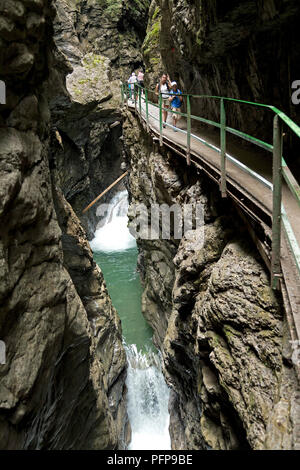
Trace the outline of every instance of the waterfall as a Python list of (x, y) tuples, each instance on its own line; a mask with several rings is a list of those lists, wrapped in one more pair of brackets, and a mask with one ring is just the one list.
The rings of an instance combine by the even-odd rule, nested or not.
[[(162, 374), (160, 354), (146, 347), (140, 352), (135, 344), (128, 344), (126, 336), (124, 340), (128, 363), (127, 385), (128, 393), (128, 413), (132, 431), (132, 439), (129, 446), (129, 450), (171, 450), (171, 445), (169, 431), (169, 416), (168, 409), (169, 391)], [(122, 262), (124, 262), (124, 254), (136, 249), (136, 241), (131, 235), (127, 226), (128, 198), (127, 191), (122, 191), (114, 196), (109, 206), (105, 217), (95, 234), (95, 238), (91, 243), (91, 248), (95, 252), (101, 268), (101, 257), (106, 262), (111, 261), (110, 273), (104, 273), (107, 280), (110, 274), (114, 271), (112, 295), (112, 301), (117, 305), (123, 326), (123, 331), (127, 330), (127, 335), (132, 341), (145, 340), (145, 328), (139, 323), (142, 321), (140, 307), (138, 312), (124, 310), (124, 303), (128, 303), (128, 292), (123, 292), (131, 289), (129, 295), (133, 295), (130, 281), (130, 277)], [(136, 267), (137, 251), (135, 252), (135, 265)], [(150, 330), (147, 339), (151, 338)], [(119, 285), (116, 280), (116, 272)]]
[(130, 450), (171, 450), (171, 445), (169, 431), (169, 422), (168, 403), (169, 391), (164, 379), (161, 369), (161, 364), (159, 355), (150, 351), (147, 353), (138, 352), (134, 344), (126, 348), (129, 366), (127, 379), (128, 395), (128, 413), (132, 429), (132, 440), (129, 447)]
[(136, 242), (133, 236), (131, 235), (127, 226), (128, 220), (127, 216), (128, 206), (128, 194), (126, 190), (120, 192), (115, 195), (108, 206), (108, 209), (105, 217), (101, 224), (102, 226), (96, 230), (95, 237), (90, 244), (93, 251), (96, 252), (112, 252), (123, 251), (135, 246)]

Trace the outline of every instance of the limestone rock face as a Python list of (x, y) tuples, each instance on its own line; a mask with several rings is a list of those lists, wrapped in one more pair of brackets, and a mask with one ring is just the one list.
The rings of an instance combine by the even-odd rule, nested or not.
[[(273, 440), (274, 448), (293, 448), (293, 436), (290, 413), (286, 410), (293, 402), (297, 385), (292, 367), (283, 363), (283, 349), (288, 346), (287, 326), (278, 303), (269, 286), (269, 280), (262, 263), (247, 239), (234, 237), (233, 229), (234, 224), (222, 217), (205, 227), (205, 241), (202, 249), (191, 250), (191, 244), (183, 240), (175, 257), (176, 275), (173, 293), (173, 309), (164, 343), (164, 362), (169, 382), (184, 390), (184, 398), (179, 404), (181, 418), (186, 424), (185, 434), (188, 445), (196, 449), (200, 442), (199, 437), (194, 431), (198, 428), (205, 444), (215, 449), (232, 449), (249, 446), (254, 449), (268, 448), (268, 441), (274, 432), (277, 436), (278, 441)], [(279, 433), (276, 423), (269, 424), (276, 407), (286, 406)], [(184, 411), (196, 402), (198, 411), (186, 420)], [(198, 236), (195, 232), (195, 247)]]
[(141, 47), (145, 36), (150, 0), (141, 0), (137, 1), (123, 0), (57, 0), (58, 22), (55, 26), (55, 33), (58, 39), (58, 45), (72, 62), (78, 62), (79, 50), (104, 56), (110, 60), (114, 75), (118, 78), (126, 78), (133, 70), (143, 65)]
[[(169, 17), (170, 29), (162, 28), (161, 41), (166, 44), (162, 51), (162, 57), (170, 72), (179, 74), (185, 89), (209, 95), (233, 96), (239, 99), (249, 99), (273, 104), (288, 112), (293, 110), (290, 104), (289, 75), (297, 75), (300, 51), (297, 45), (297, 25), (300, 13), (298, 2), (293, 0), (275, 2), (271, 0), (257, 2), (250, 0), (238, 4), (234, 1), (229, 1), (224, 5), (219, 5), (215, 2), (197, 0), (192, 4), (186, 0), (172, 1), (161, 0), (163, 21)], [(264, 120), (257, 121), (259, 113), (248, 108), (243, 112), (241, 108), (238, 113), (232, 110), (236, 117), (236, 123), (243, 125), (245, 120), (249, 121), (249, 111), (254, 117), (253, 125), (260, 127)], [(171, 46), (175, 48), (175, 54), (166, 53)], [(209, 103), (204, 103), (205, 108), (209, 107), (214, 112)], [(279, 71), (277, 61), (280, 61), (281, 66)], [(279, 93), (281, 83), (283, 94)]]
[(147, 87), (154, 87), (158, 81), (158, 79), (164, 71), (163, 68), (161, 53), (161, 45), (160, 41), (161, 29), (165, 27), (162, 23), (162, 18), (160, 4), (160, 0), (152, 0), (151, 3), (148, 15), (148, 22), (146, 34), (142, 49), (143, 53), (143, 58), (146, 65), (146, 71), (145, 80)]
[(72, 206), (91, 239), (97, 226), (97, 206), (93, 207), (86, 215), (82, 214), (83, 209), (92, 201), (110, 184), (121, 174), (120, 164), (121, 160), (121, 147), (119, 139), (121, 135), (121, 116), (118, 108), (120, 96), (119, 83), (109, 81), (108, 75), (109, 71), (108, 62), (103, 56), (97, 56), (91, 53), (84, 56), (79, 64), (73, 66), (73, 72), (67, 76), (66, 84), (67, 90), (62, 87), (58, 92), (55, 87), (55, 74), (51, 74), (48, 86), (50, 90), (56, 90), (51, 100), (52, 133), (51, 137), (51, 166), (66, 199)]
[[(160, 12), (155, 19), (149, 15), (148, 31), (143, 48), (145, 62), (149, 70), (151, 86), (159, 73), (166, 70), (174, 80), (179, 82), (181, 90), (198, 95), (221, 96), (270, 104), (279, 108), (299, 124), (298, 106), (293, 105), (291, 98), (292, 92), (291, 85), (300, 75), (300, 51), (298, 39), (300, 9), (298, 0), (279, 1), (269, 0), (258, 1), (250, 0), (239, 2), (232, 0), (221, 2), (205, 0), (152, 0), (153, 8)], [(248, 106), (227, 103), (226, 108), (227, 118), (230, 126), (271, 142), (272, 138), (272, 113)], [(219, 122), (219, 103), (215, 100), (192, 99), (192, 113)], [(286, 152), (290, 167), (299, 175), (299, 149), (298, 138), (285, 138), (289, 151)], [(155, 77), (151, 78), (154, 70)]]
[[(72, 206), (91, 240), (99, 221), (96, 205), (85, 216), (81, 211), (121, 174), (121, 147), (119, 139), (121, 135), (121, 115), (119, 110), (121, 101), (120, 89), (121, 79), (126, 81), (133, 70), (142, 65), (142, 55), (141, 48), (146, 29), (149, 0), (144, 0), (139, 2), (102, 0), (55, 0), (56, 15), (54, 21), (54, 40), (57, 48), (54, 55), (49, 79), (48, 92), (51, 97), (52, 135), (52, 149), (51, 164), (56, 172), (56, 177), (66, 199)], [(112, 196), (113, 191), (101, 200), (105, 203)]]
[(94, 353), (103, 368), (103, 383), (105, 392), (108, 398), (109, 407), (116, 424), (117, 436), (120, 448), (124, 448), (128, 444), (127, 437), (130, 428), (126, 408), (126, 389), (125, 385), (126, 373), (126, 357), (122, 342), (121, 321), (110, 299), (101, 270), (93, 259), (93, 254), (87, 241), (86, 234), (72, 208), (66, 201), (60, 189), (53, 183), (54, 202), (59, 224), (62, 231), (62, 243), (64, 264), (81, 299), (86, 312), (94, 342)]
[(201, 203), (204, 213), (203, 224), (196, 229), (191, 230), (181, 239), (139, 240), (140, 268), (144, 284), (143, 313), (154, 330), (154, 341), (162, 351), (164, 375), (172, 391), (170, 398), (170, 431), (173, 449), (293, 449), (295, 445), (295, 414), (298, 385), (291, 359), (292, 354), (286, 319), (280, 303), (271, 289), (267, 272), (231, 202), (222, 200), (217, 187), (195, 169), (186, 167), (185, 160), (156, 146), (131, 114), (126, 113), (124, 125), (124, 140), (128, 161), (131, 166), (129, 189), (131, 200), (131, 218), (134, 223), (134, 207), (137, 202), (150, 206), (155, 203), (177, 204), (182, 205), (191, 201)]
[(98, 3), (90, 5), (86, 13), (81, 12), (79, 17), (80, 9), (85, 2), (69, 2), (58, 0), (56, 4), (56, 15), (54, 19), (54, 38), (56, 49), (52, 61), (51, 71), (48, 82), (48, 93), (51, 99), (50, 104), (52, 124), (51, 159), (51, 167), (56, 173), (56, 179), (66, 199), (72, 206), (91, 239), (98, 224), (97, 207), (93, 207), (86, 215), (82, 214), (83, 209), (111, 183), (121, 174), (120, 165), (120, 155), (121, 117), (119, 109), (120, 103), (120, 81), (113, 75), (109, 57), (94, 51), (94, 41), (82, 38), (82, 34), (76, 29), (80, 17), (87, 29), (91, 19), (98, 13)]
[(0, 59), (0, 79), (5, 81), (7, 86), (7, 104), (0, 107), (0, 183), (1, 193), (0, 226), (0, 339), (6, 343), (6, 364), (0, 366), (0, 449), (112, 449), (125, 447), (124, 439), (128, 432), (127, 418), (124, 406), (126, 362), (121, 340), (120, 324), (107, 293), (102, 274), (93, 262), (87, 240), (78, 220), (58, 189), (53, 188), (58, 180), (51, 180), (48, 158), (50, 113), (47, 98), (49, 69), (54, 57), (54, 45), (51, 34), (51, 24), (55, 12), (48, 0), (22, 1), (1, 2)]

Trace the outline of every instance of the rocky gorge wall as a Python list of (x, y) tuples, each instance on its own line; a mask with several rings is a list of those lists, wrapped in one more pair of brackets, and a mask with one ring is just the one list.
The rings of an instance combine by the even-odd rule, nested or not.
[(77, 63), (80, 58), (80, 51), (86, 53), (92, 52), (104, 56), (109, 59), (115, 78), (127, 78), (137, 68), (143, 65), (141, 46), (144, 40), (147, 23), (150, 0), (56, 0), (56, 6), (58, 13), (58, 21), (55, 27), (58, 46), (73, 63)]
[[(125, 396), (126, 356), (123, 348), (120, 321), (109, 297), (101, 271), (95, 264), (86, 236), (74, 212), (63, 195), (62, 176), (49, 157), (50, 136), (51, 130), (49, 101), (54, 95), (52, 85), (61, 86), (61, 74), (57, 74), (57, 82), (53, 82), (53, 64), (59, 60), (60, 52), (54, 47), (52, 25), (56, 12), (49, 0), (9, 0), (0, 3), (0, 78), (7, 84), (7, 104), (0, 107), (0, 223), (0, 339), (6, 343), (6, 364), (0, 366), (0, 449), (109, 449), (124, 448), (129, 438), (130, 430), (126, 411)], [(52, 129), (58, 146), (64, 146), (59, 133)]]
[[(121, 174), (121, 149), (120, 138), (122, 133), (120, 108), (120, 79), (124, 80), (143, 63), (141, 47), (145, 34), (149, 1), (145, 0), (141, 1), (81, 0), (75, 2), (71, 0), (55, 0), (56, 15), (54, 19), (54, 38), (56, 49), (51, 66), (51, 71), (48, 83), (48, 94), (51, 99), (50, 104), (52, 127), (51, 164), (64, 195), (81, 221), (91, 240), (99, 220), (94, 206), (85, 216), (81, 211)], [(118, 187), (103, 198), (103, 202), (107, 201)]]
[[(255, 2), (228, 2), (221, 9), (216, 2), (152, 1), (148, 15), (149, 1), (71, 0), (0, 0), (0, 78), (7, 83), (7, 105), (0, 107), (1, 251), (0, 258), (0, 338), (7, 344), (7, 363), (0, 366), (0, 448), (5, 449), (123, 449), (131, 436), (126, 410), (126, 359), (122, 344), (120, 321), (108, 295), (101, 270), (95, 265), (87, 239), (91, 239), (98, 221), (95, 210), (83, 217), (82, 209), (121, 173), (121, 157), (131, 166), (130, 188), (131, 202), (162, 203), (201, 201), (205, 209), (205, 249), (198, 248), (198, 234), (188, 241), (139, 241), (139, 264), (144, 285), (143, 312), (154, 330), (154, 340), (163, 352), (165, 376), (172, 390), (170, 405), (172, 446), (177, 449), (293, 448), (295, 378), (290, 357), (289, 338), (280, 303), (272, 294), (264, 267), (230, 205), (224, 205), (213, 187), (203, 177), (199, 180), (170, 153), (159, 151), (130, 114), (122, 115), (119, 109), (119, 81), (145, 62), (151, 64), (147, 77), (154, 81), (162, 64), (184, 89), (260, 99), (263, 95), (284, 110), (288, 109), (286, 78), (292, 75), (288, 61), (299, 64), (297, 48), (293, 48), (297, 7), (296, 2), (267, 1)], [(264, 133), (263, 119), (253, 114), (249, 131), (258, 130)], [(273, 74), (282, 84), (282, 95), (266, 82), (266, 77)], [(244, 115), (239, 111), (229, 113), (229, 117), (244, 128)], [(264, 40), (272, 29), (276, 34), (282, 29), (279, 40)], [(277, 49), (283, 64), (280, 72), (274, 70)], [(244, 84), (238, 70), (249, 70), (249, 81)], [(212, 118), (218, 115), (217, 107), (205, 107)], [(265, 54), (273, 58), (264, 63)], [(246, 31), (244, 23), (253, 25)], [(257, 53), (265, 42), (266, 48)]]
[[(194, 94), (221, 96), (270, 104), (279, 108), (299, 124), (300, 120), (299, 107), (292, 103), (292, 82), (300, 77), (300, 51), (298, 37), (298, 28), (300, 16), (300, 9), (298, 0), (249, 0), (241, 2), (234, 0), (224, 2), (213, 0), (175, 0), (152, 0), (146, 39), (143, 48), (144, 58), (148, 74), (148, 84), (153, 86), (162, 72), (167, 71), (173, 79), (177, 80), (182, 90)], [(272, 113), (248, 106), (226, 103), (226, 109), (228, 122), (230, 126), (272, 143)], [(220, 113), (218, 100), (191, 99), (192, 113), (219, 122)], [(292, 133), (286, 131), (284, 142), (284, 152), (288, 163), (299, 178), (299, 148), (298, 139), (294, 138)]]
[(139, 266), (144, 287), (142, 303), (143, 314), (154, 330), (154, 342), (162, 352), (164, 375), (172, 391), (170, 401), (170, 431), (173, 449), (293, 449), (297, 409), (295, 399), (298, 385), (292, 363), (287, 324), (280, 301), (270, 287), (269, 276), (264, 265), (243, 224), (231, 203), (220, 198), (219, 190), (198, 170), (186, 168), (186, 161), (155, 144), (131, 112), (125, 112), (123, 131), (127, 162), (130, 172), (129, 190), (131, 201), (129, 215), (132, 225), (135, 221), (135, 204), (145, 204), (148, 209), (151, 204), (176, 204), (201, 203), (204, 211), (204, 225), (179, 241), (174, 239), (138, 240), (139, 252)]

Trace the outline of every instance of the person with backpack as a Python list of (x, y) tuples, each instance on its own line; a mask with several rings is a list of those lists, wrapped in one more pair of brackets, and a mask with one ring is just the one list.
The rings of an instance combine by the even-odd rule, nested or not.
[(170, 106), (169, 95), (171, 88), (171, 82), (168, 74), (163, 74), (161, 78), (159, 83), (156, 86), (155, 92), (158, 96), (160, 94), (162, 95), (163, 117), (163, 122), (164, 122), (163, 126), (165, 129), (167, 120), (168, 114), (168, 110)]
[(169, 99), (171, 106), (172, 111), (175, 111), (172, 116), (173, 120), (174, 131), (177, 132), (176, 125), (178, 121), (181, 117), (180, 115), (176, 114), (176, 112), (180, 112), (180, 109), (182, 105), (183, 100), (182, 93), (178, 88), (176, 80), (171, 83), (172, 88), (170, 92), (171, 96), (170, 95)]

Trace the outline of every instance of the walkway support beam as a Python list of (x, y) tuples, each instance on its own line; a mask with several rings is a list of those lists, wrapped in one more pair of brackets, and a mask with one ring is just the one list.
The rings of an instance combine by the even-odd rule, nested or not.
[(136, 82), (134, 85), (134, 98), (135, 108), (137, 111), (137, 105), (138, 101), (137, 98), (137, 94), (138, 92)]
[(221, 194), (224, 199), (227, 195), (226, 190), (226, 113), (225, 108), (224, 99), (220, 99), (220, 125), (221, 123), (220, 131), (221, 153), (221, 180), (220, 184)]
[(191, 150), (191, 110), (190, 95), (187, 95), (187, 152), (186, 156), (187, 160), (187, 165), (190, 166), (191, 164), (191, 160), (190, 156)]
[(127, 83), (127, 85), (125, 84), (126, 100), (126, 106), (128, 111), (129, 105), (129, 100), (131, 97), (129, 87)]
[(283, 140), (283, 128), (281, 119), (277, 115), (274, 117), (273, 134), (273, 204), (272, 227), (272, 249), (271, 272), (271, 280), (272, 288), (276, 290), (280, 288), (281, 266), (280, 254), (281, 250), (281, 214), (282, 192), (282, 162)]
[(122, 82), (121, 87), (121, 101), (123, 107), (124, 104), (124, 85)]
[(84, 214), (85, 213), (97, 202), (110, 190), (126, 176), (129, 172), (129, 170), (128, 170), (116, 180), (93, 201), (84, 209), (82, 213)]

